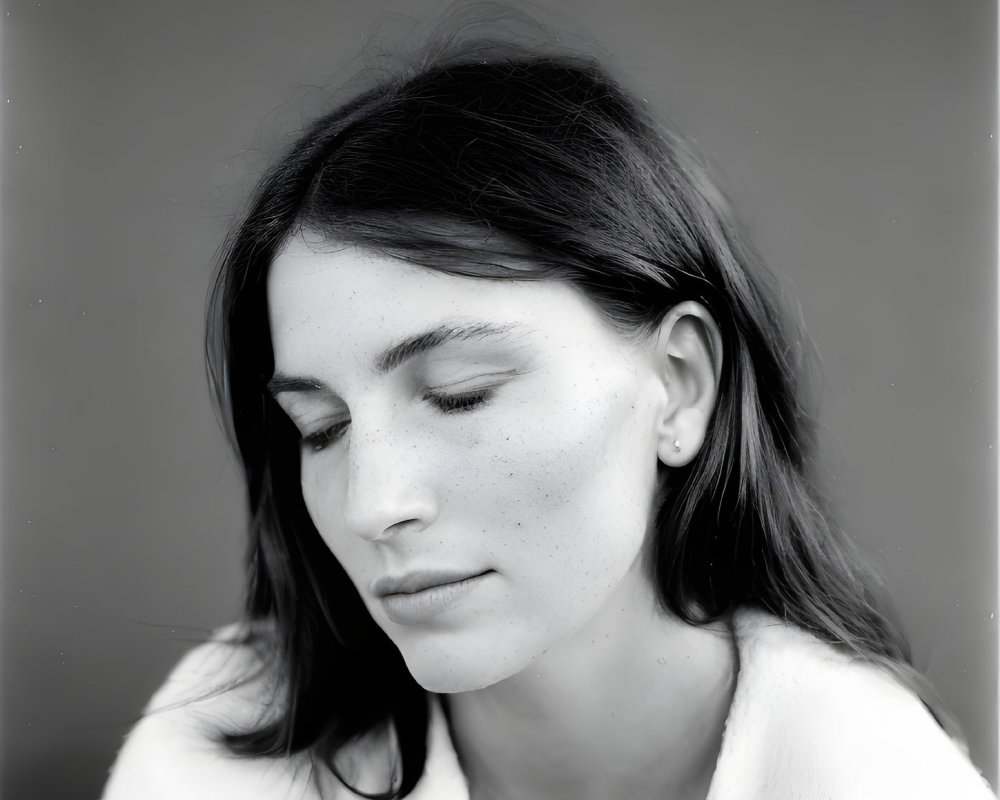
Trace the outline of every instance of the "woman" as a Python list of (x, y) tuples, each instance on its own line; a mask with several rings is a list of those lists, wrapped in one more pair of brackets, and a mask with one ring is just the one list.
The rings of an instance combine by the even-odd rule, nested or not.
[(106, 797), (353, 797), (589, 798), (990, 797), (989, 791), (943, 726), (948, 721), (907, 661), (904, 642), (879, 610), (875, 585), (854, 550), (831, 523), (810, 477), (811, 427), (799, 399), (797, 335), (783, 324), (767, 277), (717, 189), (678, 136), (657, 123), (593, 62), (486, 42), (438, 56), (412, 74), (386, 79), (315, 123), (265, 177), (226, 250), (211, 302), (208, 365), (246, 475), (252, 516), (247, 621), (191, 654), (174, 673), (126, 744), (107, 788)]

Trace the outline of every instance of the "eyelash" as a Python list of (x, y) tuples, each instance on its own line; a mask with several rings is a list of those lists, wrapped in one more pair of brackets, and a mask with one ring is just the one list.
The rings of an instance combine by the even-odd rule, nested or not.
[(424, 400), (434, 405), (443, 413), (458, 413), (470, 411), (485, 404), (492, 396), (493, 391), (492, 387), (454, 394), (438, 394), (428, 391), (424, 396)]
[(320, 452), (341, 438), (349, 423), (347, 422), (339, 422), (329, 427), (311, 434), (303, 435), (300, 440), (300, 446), (314, 452)]
[[(436, 407), (441, 412), (447, 414), (468, 412), (484, 405), (489, 401), (493, 393), (493, 387), (489, 388), (449, 395), (430, 392), (424, 394), (423, 399)], [(349, 425), (349, 421), (337, 423), (320, 431), (302, 436), (300, 440), (301, 447), (307, 448), (313, 452), (320, 452), (340, 439)]]

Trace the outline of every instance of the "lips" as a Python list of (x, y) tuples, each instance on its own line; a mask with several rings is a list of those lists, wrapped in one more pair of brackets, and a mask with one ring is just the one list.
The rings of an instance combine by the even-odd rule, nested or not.
[(484, 576), (494, 570), (485, 570), (479, 572), (426, 570), (413, 572), (400, 576), (383, 576), (372, 583), (371, 588), (372, 594), (380, 598), (384, 598), (393, 595), (411, 595), (431, 589), (459, 583), (463, 581)]
[(452, 615), (453, 611), (465, 605), (466, 599), (488, 581), (494, 570), (490, 569), (478, 572), (458, 571), (416, 571), (400, 576), (386, 576), (375, 581), (371, 587), (372, 593), (379, 599), (386, 616), (396, 624), (408, 626), (446, 625), (461, 618)]

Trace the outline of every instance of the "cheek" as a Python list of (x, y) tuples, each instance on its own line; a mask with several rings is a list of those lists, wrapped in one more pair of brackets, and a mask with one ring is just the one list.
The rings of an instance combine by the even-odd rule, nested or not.
[(563, 588), (575, 577), (597, 589), (600, 583), (610, 581), (634, 560), (643, 543), (650, 518), (657, 473), (657, 459), (648, 409), (637, 405), (634, 392), (611, 393), (596, 385), (591, 393), (576, 393), (571, 401), (539, 407), (515, 432), (506, 431), (496, 444), (495, 457), (483, 471), (493, 481), (483, 484), (479, 509), (489, 509), (490, 517), (507, 522), (497, 527), (508, 535), (490, 540), (500, 558), (510, 554), (516, 568), (526, 565), (536, 569), (551, 592)]
[(329, 538), (331, 527), (335, 521), (333, 509), (341, 507), (345, 494), (342, 489), (343, 485), (334, 471), (314, 463), (310, 464), (304, 461), (301, 466), (301, 487), (305, 506), (317, 529), (325, 540)]
[(316, 529), (328, 547), (359, 589), (371, 581), (374, 550), (371, 543), (347, 530), (343, 514), (344, 503), (346, 495), (346, 484), (336, 460), (320, 457), (312, 464), (303, 464), (301, 485), (304, 503)]

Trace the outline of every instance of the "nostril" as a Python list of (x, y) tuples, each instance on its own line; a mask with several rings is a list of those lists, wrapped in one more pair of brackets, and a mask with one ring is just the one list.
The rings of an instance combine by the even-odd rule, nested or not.
[(363, 538), (375, 541), (385, 540), (412, 531), (422, 530), (432, 523), (437, 515), (437, 507), (429, 488), (411, 485), (404, 490), (394, 491), (388, 487), (376, 494), (368, 493), (365, 498), (356, 494), (348, 497), (343, 518), (349, 529)]

